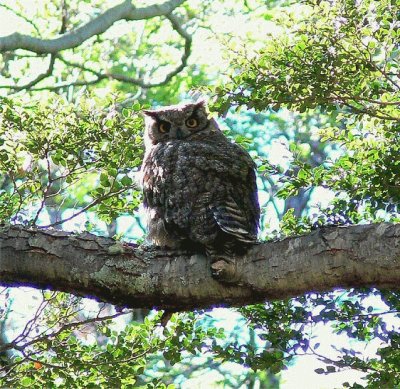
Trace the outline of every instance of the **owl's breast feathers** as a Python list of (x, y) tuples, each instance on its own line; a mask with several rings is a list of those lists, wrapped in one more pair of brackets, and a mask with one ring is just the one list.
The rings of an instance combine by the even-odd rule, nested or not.
[(144, 203), (146, 207), (156, 210), (155, 215), (164, 219), (165, 227), (177, 228), (181, 231), (185, 231), (189, 238), (206, 245), (221, 236), (221, 231), (235, 240), (248, 243), (256, 241), (259, 224), (260, 211), (258, 201), (255, 171), (255, 164), (246, 151), (239, 146), (230, 142), (222, 135), (216, 139), (197, 141), (174, 141), (158, 144), (146, 154), (142, 167), (143, 181)]

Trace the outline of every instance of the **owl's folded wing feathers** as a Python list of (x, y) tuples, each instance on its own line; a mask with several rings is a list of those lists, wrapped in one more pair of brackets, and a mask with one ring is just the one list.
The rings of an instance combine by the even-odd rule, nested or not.
[(253, 243), (257, 240), (257, 236), (251, 232), (249, 226), (249, 222), (246, 217), (244, 217), (242, 212), (233, 198), (230, 197), (222, 203), (215, 206), (210, 207), (213, 214), (215, 220), (220, 228), (225, 232), (236, 237), (239, 241), (249, 243)]

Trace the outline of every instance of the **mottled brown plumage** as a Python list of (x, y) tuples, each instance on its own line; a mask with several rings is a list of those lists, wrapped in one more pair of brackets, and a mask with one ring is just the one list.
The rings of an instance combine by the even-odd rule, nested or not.
[(248, 246), (256, 241), (260, 214), (258, 202), (254, 162), (246, 151), (226, 138), (220, 130), (215, 120), (208, 118), (204, 102), (200, 102), (167, 107), (145, 112), (145, 141), (146, 151), (141, 170), (145, 206), (148, 212), (148, 241), (155, 245), (206, 251), (213, 261), (236, 254), (242, 254)]

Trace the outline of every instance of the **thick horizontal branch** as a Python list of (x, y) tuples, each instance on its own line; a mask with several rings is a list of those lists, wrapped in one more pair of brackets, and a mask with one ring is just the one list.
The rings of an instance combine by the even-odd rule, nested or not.
[(155, 307), (177, 310), (225, 305), (243, 305), (270, 299), (281, 299), (313, 291), (327, 291), (337, 287), (361, 287), (400, 288), (400, 224), (382, 223), (347, 227), (333, 227), (316, 230), (307, 235), (256, 245), (233, 266), (220, 264), (222, 272), (236, 282), (228, 284), (215, 280), (211, 274), (209, 261), (201, 254), (176, 253), (141, 248), (90, 234), (72, 234), (54, 230), (37, 230), (16, 226), (4, 227), (0, 233), (0, 284), (4, 286), (26, 285), (65, 291), (120, 305), (132, 307)]
[(177, 7), (182, 4), (185, 0), (169, 0), (164, 3), (138, 8), (133, 5), (131, 0), (126, 0), (118, 5), (110, 9), (84, 25), (76, 29), (64, 34), (57, 38), (53, 39), (42, 39), (22, 34), (16, 32), (8, 36), (0, 37), (0, 52), (12, 51), (19, 49), (23, 49), (34, 52), (38, 54), (47, 54), (54, 53), (79, 46), (85, 41), (92, 37), (103, 33), (111, 27), (116, 22), (120, 20), (139, 20), (152, 18), (158, 16), (164, 16), (169, 14)]

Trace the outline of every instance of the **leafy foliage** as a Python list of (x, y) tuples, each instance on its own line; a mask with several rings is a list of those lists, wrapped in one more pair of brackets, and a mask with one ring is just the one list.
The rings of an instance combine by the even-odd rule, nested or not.
[[(124, 212), (132, 212), (139, 204), (139, 193), (131, 172), (140, 165), (141, 146), (142, 140), (140, 132), (141, 120), (134, 111), (123, 111), (121, 115), (116, 110), (116, 101), (110, 101), (101, 113), (95, 109), (94, 102), (82, 99), (78, 106), (69, 105), (60, 99), (55, 99), (44, 105), (33, 105), (26, 107), (4, 98), (1, 103), (0, 119), (1, 123), (0, 170), (2, 174), (2, 199), (1, 216), (3, 221), (26, 222), (45, 224), (41, 219), (46, 208), (51, 211), (71, 208), (78, 214), (91, 209), (95, 210), (99, 216), (109, 220)], [(58, 224), (62, 222), (62, 215), (58, 215), (50, 224)], [(140, 109), (140, 105), (135, 105), (136, 112)]]
[(394, 15), (398, 15), (399, 6), (396, 1), (382, 1), (378, 3), (373, 1), (356, 2), (343, 0), (335, 2), (309, 0), (305, 2), (308, 6), (281, 14), (278, 20), (286, 28), (284, 33), (271, 37), (257, 54), (249, 57), (245, 51), (241, 53), (236, 51), (232, 59), (235, 66), (230, 74), (230, 81), (217, 89), (222, 99), (222, 103), (233, 102), (260, 110), (272, 105), (277, 110), (281, 105), (301, 111), (320, 106), (334, 111), (338, 106), (348, 107), (350, 112), (362, 114), (392, 121), (399, 120), (397, 108), (399, 100), (397, 78), (398, 57), (397, 48), (399, 33)]
[[(221, 336), (221, 332), (211, 327), (205, 331), (194, 325), (193, 314), (184, 315), (180, 320), (172, 319), (170, 325), (163, 329), (158, 323), (162, 312), (146, 317), (143, 323), (132, 323), (125, 325), (123, 329), (116, 329), (111, 319), (128, 315), (130, 311), (105, 314), (109, 308), (105, 304), (86, 318), (80, 300), (61, 293), (45, 293), (36, 315), (25, 328), (21, 336), (12, 341), (15, 348), (29, 337), (29, 344), (21, 347), (22, 356), (14, 355), (10, 360), (7, 373), (2, 376), (1, 383), (8, 386), (30, 386), (40, 388), (53, 383), (58, 387), (82, 387), (86, 388), (103, 387), (124, 387), (128, 388), (146, 383), (146, 378), (143, 374), (150, 355), (163, 351), (163, 356), (172, 365), (182, 360), (182, 351), (196, 353), (206, 347), (205, 339), (209, 337), (216, 338)], [(160, 379), (149, 379), (149, 386), (163, 387)], [(88, 334), (98, 331), (99, 339), (93, 341)], [(41, 328), (40, 334), (34, 334), (34, 328)]]
[(283, 179), (287, 184), (277, 193), (284, 198), (298, 194), (301, 188), (325, 187), (335, 191), (338, 201), (335, 205), (335, 210), (346, 214), (349, 222), (377, 220), (384, 210), (396, 220), (399, 200), (400, 175), (399, 154), (400, 86), (398, 74), (398, 29), (394, 15), (400, 14), (399, 2), (383, 1), (378, 3), (373, 1), (354, 2), (342, 0), (333, 3), (325, 1), (307, 1), (305, 6), (295, 11), (282, 13), (278, 19), (288, 29), (277, 36), (271, 36), (263, 48), (253, 55), (235, 50), (231, 56), (234, 66), (228, 76), (230, 81), (214, 89), (219, 99), (215, 108), (223, 109), (231, 104), (242, 105), (259, 110), (270, 108), (277, 110), (282, 107), (301, 112), (317, 109), (334, 116), (335, 120), (328, 123), (319, 129), (322, 140), (337, 144), (343, 151), (342, 155), (335, 158), (327, 158), (315, 167), (303, 158), (298, 144), (293, 146), (293, 163)]

